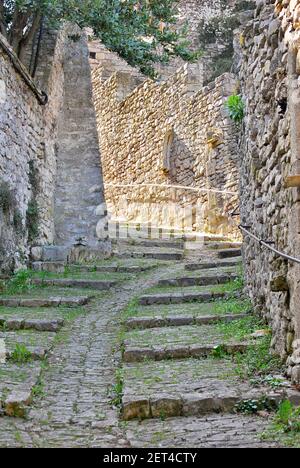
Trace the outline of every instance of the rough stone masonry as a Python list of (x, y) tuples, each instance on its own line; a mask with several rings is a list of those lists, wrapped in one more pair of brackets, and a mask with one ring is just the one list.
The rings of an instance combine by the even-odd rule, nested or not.
[(93, 85), (105, 186), (105, 193), (109, 211), (116, 220), (123, 220), (177, 228), (184, 226), (191, 229), (234, 237), (238, 235), (236, 225), (230, 215), (238, 203), (238, 182), (236, 128), (229, 119), (225, 104), (228, 97), (236, 91), (237, 84), (233, 75), (225, 74), (207, 87), (203, 87), (201, 77), (195, 75), (186, 64), (166, 82), (160, 83), (150, 80), (141, 79), (138, 86), (139, 78), (129, 72), (117, 72), (108, 80), (102, 82), (102, 67), (93, 69)]
[[(31, 245), (72, 244), (77, 236), (86, 237), (91, 244), (97, 244), (97, 248), (106, 250), (106, 242), (98, 244), (98, 236), (106, 236), (103, 231), (96, 228), (99, 221), (102, 227), (105, 211), (101, 170), (95, 118), (91, 92), (91, 80), (88, 62), (88, 51), (85, 38), (80, 31), (76, 30), (78, 40), (74, 42), (74, 27), (67, 25), (58, 32), (52, 31), (45, 31), (35, 77), (37, 85), (47, 93), (48, 101), (36, 85), (26, 68), (21, 64), (1, 35), (0, 42), (0, 186), (0, 270), (10, 271), (25, 265), (28, 260)], [(80, 127), (80, 142), (76, 134), (76, 129), (80, 123), (84, 128)], [(80, 86), (81, 96), (72, 92)], [(63, 236), (62, 231), (66, 231), (67, 237)], [(67, 230), (66, 223), (72, 227)]]
[[(242, 224), (248, 226), (249, 230), (262, 239), (270, 242), (281, 251), (293, 256), (300, 258), (300, 221), (299, 186), (288, 188), (288, 177), (299, 175), (300, 147), (300, 131), (299, 127), (300, 115), (300, 2), (296, 0), (258, 1), (255, 16), (237, 35), (236, 43), (239, 54), (238, 67), (243, 97), (246, 104), (246, 117), (243, 125), (240, 156), (241, 210)], [(248, 289), (257, 312), (266, 317), (273, 328), (273, 348), (288, 362), (288, 372), (294, 382), (300, 383), (300, 268), (296, 263), (288, 262), (263, 248), (256, 242), (246, 237), (244, 250), (245, 270)]]

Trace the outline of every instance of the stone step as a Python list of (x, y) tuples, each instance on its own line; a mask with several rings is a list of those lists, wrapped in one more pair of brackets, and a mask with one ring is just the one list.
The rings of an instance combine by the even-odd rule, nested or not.
[(240, 352), (244, 352), (249, 343), (228, 338), (222, 327), (215, 325), (187, 325), (182, 326), (163, 328), (154, 328), (142, 330), (133, 330), (127, 332), (123, 344), (124, 353), (123, 358), (125, 362), (137, 362), (149, 359), (159, 361), (169, 359), (183, 359), (196, 358), (210, 356), (216, 348), (220, 348), (224, 350), (229, 354)]
[(185, 270), (190, 271), (204, 270), (215, 269), (230, 267), (238, 266), (242, 261), (242, 260), (241, 256), (237, 258), (232, 260), (220, 261), (203, 262), (199, 261), (198, 263), (189, 263), (185, 265)]
[(144, 295), (139, 298), (139, 305), (147, 306), (157, 304), (182, 304), (192, 302), (207, 302), (226, 297), (226, 293), (216, 293), (212, 292), (208, 293), (204, 292), (187, 293), (182, 292), (178, 293), (174, 293), (154, 294)]
[(120, 266), (116, 265), (98, 266), (92, 267), (94, 266), (89, 266), (81, 265), (83, 266), (74, 265), (70, 265), (70, 269), (71, 269), (75, 271), (87, 272), (91, 272), (124, 273), (131, 273), (133, 274), (146, 272), (151, 270), (155, 268), (156, 266), (152, 265), (146, 266), (133, 266), (135, 265), (129, 266)]
[(218, 257), (222, 259), (229, 258), (241, 257), (242, 253), (241, 249), (224, 249), (226, 250), (221, 250), (217, 252)]
[(245, 318), (249, 314), (229, 314), (223, 315), (201, 315), (197, 316), (189, 315), (183, 315), (159, 317), (152, 318), (150, 317), (134, 317), (127, 320), (124, 323), (126, 330), (143, 329), (171, 327), (183, 326), (190, 325), (196, 325), (200, 326), (220, 322), (231, 322), (235, 320), (239, 320)]
[(240, 242), (205, 242), (205, 246), (210, 250), (226, 250), (241, 249), (242, 245), (242, 243)]
[(96, 272), (119, 273), (140, 273), (144, 272), (149, 271), (155, 267), (154, 265), (144, 266), (133, 265), (131, 266), (106, 265), (102, 266), (98, 265), (80, 265), (66, 264), (62, 262), (33, 262), (31, 265), (33, 271), (43, 272), (58, 273), (65, 273), (67, 267), (69, 271), (80, 272)]
[(180, 345), (158, 346), (152, 346), (151, 348), (133, 347), (125, 345), (125, 348), (123, 354), (123, 358), (124, 362), (129, 363), (142, 362), (147, 360), (160, 361), (178, 359), (205, 358), (211, 356), (216, 348), (221, 348), (226, 354), (231, 355), (245, 352), (249, 345), (248, 343), (237, 343), (227, 344), (221, 341), (217, 344), (213, 345), (208, 344), (206, 345)]
[(180, 249), (184, 250), (184, 241), (181, 239), (176, 240), (176, 239), (165, 240), (163, 239), (135, 239), (130, 240), (130, 239), (125, 240), (119, 239), (121, 240), (113, 240), (113, 245), (117, 245), (119, 247), (130, 247), (134, 248), (136, 246), (147, 248), (161, 248)]
[(265, 398), (274, 404), (274, 410), (277, 404), (288, 395), (300, 401), (300, 393), (287, 388), (275, 390), (263, 385), (256, 387), (251, 386), (248, 382), (241, 381), (237, 375), (235, 365), (232, 361), (209, 358), (201, 359), (179, 360), (160, 362), (143, 362), (135, 364), (127, 364), (122, 368), (123, 382), (122, 414), (124, 420), (155, 418), (161, 418), (199, 416), (216, 412), (228, 413), (233, 412), (237, 404), (249, 400), (258, 400)]
[(195, 447), (203, 449), (223, 449), (258, 448), (262, 449), (279, 448), (278, 443), (268, 440), (262, 440), (260, 434), (266, 431), (269, 425), (269, 419), (262, 418), (255, 415), (233, 414), (208, 414), (204, 416), (194, 417), (196, 416), (170, 418), (166, 420), (162, 417), (158, 419), (133, 420), (126, 423), (126, 439), (130, 442), (130, 447), (135, 448), (151, 449), (159, 446), (160, 450), (164, 450), (171, 447), (175, 447), (185, 453), (187, 447)]
[(31, 330), (53, 332), (58, 332), (62, 328), (64, 324), (64, 320), (62, 319), (47, 320), (43, 319), (24, 319), (20, 318), (8, 319), (0, 316), (0, 326), (7, 330)]
[(233, 274), (220, 274), (218, 275), (214, 275), (203, 277), (205, 276), (199, 277), (183, 277), (171, 279), (163, 279), (158, 281), (158, 286), (163, 287), (180, 287), (201, 286), (205, 286), (223, 284), (227, 283), (238, 278), (238, 276)]
[(52, 332), (46, 331), (36, 331), (34, 332), (30, 329), (24, 329), (20, 330), (16, 330), (0, 331), (0, 339), (4, 340), (6, 352), (6, 359), (9, 361), (13, 359), (14, 357), (17, 345), (24, 346), (31, 354), (29, 362), (36, 360), (42, 360), (46, 357), (53, 345), (56, 334)]
[(122, 259), (130, 258), (143, 259), (152, 259), (166, 261), (178, 261), (183, 260), (184, 256), (185, 255), (181, 252), (139, 252), (133, 251), (131, 252), (125, 252), (121, 253), (117, 252), (114, 253), (114, 257)]
[(8, 361), (1, 367), (0, 392), (0, 416), (21, 417), (21, 418), (25, 417), (32, 400), (32, 390), (37, 383), (41, 373), (41, 364), (37, 361), (29, 362), (21, 366)]
[(33, 284), (43, 286), (65, 287), (70, 288), (85, 288), (92, 289), (100, 291), (108, 290), (114, 287), (118, 284), (116, 281), (104, 281), (94, 280), (72, 279), (66, 279), (62, 278), (54, 279), (42, 279), (36, 278), (32, 280)]
[(60, 273), (64, 273), (66, 268), (66, 263), (64, 262), (33, 262), (31, 265), (32, 270), (38, 272), (43, 272)]
[(30, 298), (14, 297), (0, 298), (0, 306), (16, 308), (16, 307), (37, 308), (41, 308), (48, 307), (46, 308), (63, 306), (68, 307), (78, 307), (83, 306), (87, 304), (91, 301), (92, 297), (90, 296), (79, 296), (75, 297), (51, 297), (43, 299), (37, 298)]

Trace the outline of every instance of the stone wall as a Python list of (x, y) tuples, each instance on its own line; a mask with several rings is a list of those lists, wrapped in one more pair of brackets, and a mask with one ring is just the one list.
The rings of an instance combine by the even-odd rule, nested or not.
[[(72, 27), (67, 33), (64, 57), (64, 73), (65, 81), (62, 112), (60, 114), (58, 123), (57, 168), (54, 205), (55, 237), (55, 243), (59, 245), (73, 245), (78, 238), (84, 238), (91, 245), (100, 247), (99, 239), (104, 240), (105, 235), (104, 230), (106, 207), (104, 201), (103, 186), (95, 112), (93, 103), (92, 92), (91, 73), (89, 65), (89, 57), (86, 37), (79, 28)], [(101, 248), (105, 247), (101, 243)]]
[[(30, 77), (6, 44), (5, 40), (1, 35), (0, 42), (0, 87), (1, 91), (0, 122), (0, 175), (2, 207), (0, 212), (1, 220), (1, 250), (0, 255), (1, 269), (9, 270), (24, 263), (28, 255), (27, 245), (30, 234), (36, 230), (38, 226), (31, 223), (37, 223), (32, 212), (36, 209), (37, 196), (41, 205), (47, 205), (47, 198), (52, 194), (47, 189), (35, 184), (36, 178), (40, 182), (40, 177), (36, 177), (36, 172), (43, 172), (48, 163), (47, 159), (48, 153), (44, 144), (45, 127), (44, 114), (45, 108), (38, 97), (40, 93), (36, 88)], [(43, 213), (44, 221), (40, 226), (39, 235), (43, 238), (49, 237), (49, 219)], [(47, 137), (51, 138), (52, 134), (47, 127)], [(46, 110), (50, 117), (52, 113), (50, 106)]]
[[(87, 43), (82, 33), (77, 30), (78, 40), (74, 36), (72, 26), (66, 25), (58, 32), (46, 29), (40, 47), (40, 53), (36, 63), (34, 80), (9, 47), (4, 38), (0, 37), (0, 203), (1, 244), (0, 249), (0, 269), (8, 271), (26, 265), (31, 245), (73, 244), (76, 237), (84, 237), (100, 250), (107, 251), (106, 245), (97, 242), (98, 237), (105, 240), (105, 209), (95, 113), (93, 106)], [(45, 91), (48, 98), (45, 102)]]
[[(236, 42), (239, 53), (238, 67), (242, 88), (242, 92), (246, 105), (246, 117), (244, 121), (240, 155), (241, 171), (241, 213), (242, 223), (249, 227), (250, 231), (285, 253), (300, 258), (300, 207), (299, 188), (285, 188), (286, 177), (299, 174), (300, 146), (300, 134), (299, 130), (300, 112), (299, 62), (300, 30), (300, 0), (287, 1), (283, 0), (271, 1), (258, 1), (255, 17), (237, 36)], [(295, 382), (300, 382), (300, 281), (300, 265), (285, 260), (272, 253), (246, 236), (244, 254), (247, 284), (256, 312), (266, 317), (273, 329), (273, 347), (284, 359), (288, 358), (289, 372)]]
[[(137, 80), (130, 73), (118, 72), (105, 82), (101, 81), (102, 74), (101, 69), (93, 69), (94, 94), (100, 140), (106, 199), (109, 213), (117, 220), (144, 224), (150, 221), (154, 226), (194, 229), (219, 234), (229, 235), (233, 237), (237, 235), (236, 227), (229, 214), (236, 207), (238, 186), (236, 141), (235, 129), (228, 117), (225, 105), (226, 98), (233, 93), (237, 85), (233, 75), (225, 74), (205, 89), (188, 67), (184, 66), (174, 76), (164, 83), (159, 84), (149, 80), (145, 81), (126, 96), (127, 92), (131, 89), (130, 80), (134, 86)], [(220, 190), (225, 193), (215, 193)]]

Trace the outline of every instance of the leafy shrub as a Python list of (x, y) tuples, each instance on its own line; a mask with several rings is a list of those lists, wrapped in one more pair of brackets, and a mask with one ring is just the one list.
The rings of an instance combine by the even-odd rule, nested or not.
[(226, 103), (226, 108), (228, 109), (230, 118), (235, 122), (238, 123), (242, 122), (243, 119), (245, 114), (245, 105), (240, 95), (235, 94), (229, 97)]
[(33, 286), (31, 286), (30, 277), (30, 272), (26, 270), (21, 270), (14, 274), (14, 276), (10, 279), (6, 285), (6, 289), (5, 292), (7, 294), (16, 294), (20, 293), (25, 292)]
[(16, 344), (15, 348), (12, 354), (11, 355), (11, 360), (16, 363), (21, 364), (23, 364), (31, 360), (32, 358), (32, 353), (27, 349), (25, 345), (21, 344)]

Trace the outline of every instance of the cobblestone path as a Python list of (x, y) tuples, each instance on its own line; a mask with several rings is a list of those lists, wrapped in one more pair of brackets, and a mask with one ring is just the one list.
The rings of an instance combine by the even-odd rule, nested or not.
[[(247, 343), (232, 338), (218, 325), (248, 319), (249, 306), (236, 289), (238, 279), (239, 259), (234, 251), (229, 259), (218, 253), (205, 252), (202, 257), (190, 260), (187, 265), (178, 259), (178, 252), (157, 249), (143, 259), (139, 248), (136, 260), (134, 253), (121, 250), (120, 258), (92, 267), (78, 266), (64, 273), (33, 273), (30, 282), (35, 285), (25, 292), (1, 294), (0, 321), (4, 326), (2, 335), (11, 348), (6, 365), (0, 365), (2, 401), (2, 416), (0, 420), (0, 447), (232, 447), (270, 447), (275, 444), (261, 441), (259, 436), (268, 423), (266, 419), (234, 413), (235, 405), (241, 401), (256, 400), (265, 397), (280, 401), (283, 393), (261, 385), (255, 387), (237, 377), (234, 360), (227, 358), (231, 354), (243, 350)], [(23, 342), (36, 358), (24, 363), (16, 362), (14, 345)], [(10, 409), (24, 409), (25, 418), (7, 417)], [(21, 401), (24, 388), (31, 392), (33, 399), (28, 407), (29, 401)], [(229, 289), (233, 296), (237, 291), (237, 298), (227, 302), (223, 300)], [(53, 279), (68, 280), (69, 286), (54, 284)], [(16, 390), (21, 402), (14, 401), (9, 392)], [(221, 351), (227, 353), (227, 357), (213, 355)], [(293, 398), (299, 397), (289, 389)], [(110, 291), (104, 290), (109, 282)], [(165, 255), (175, 253), (174, 258)]]

